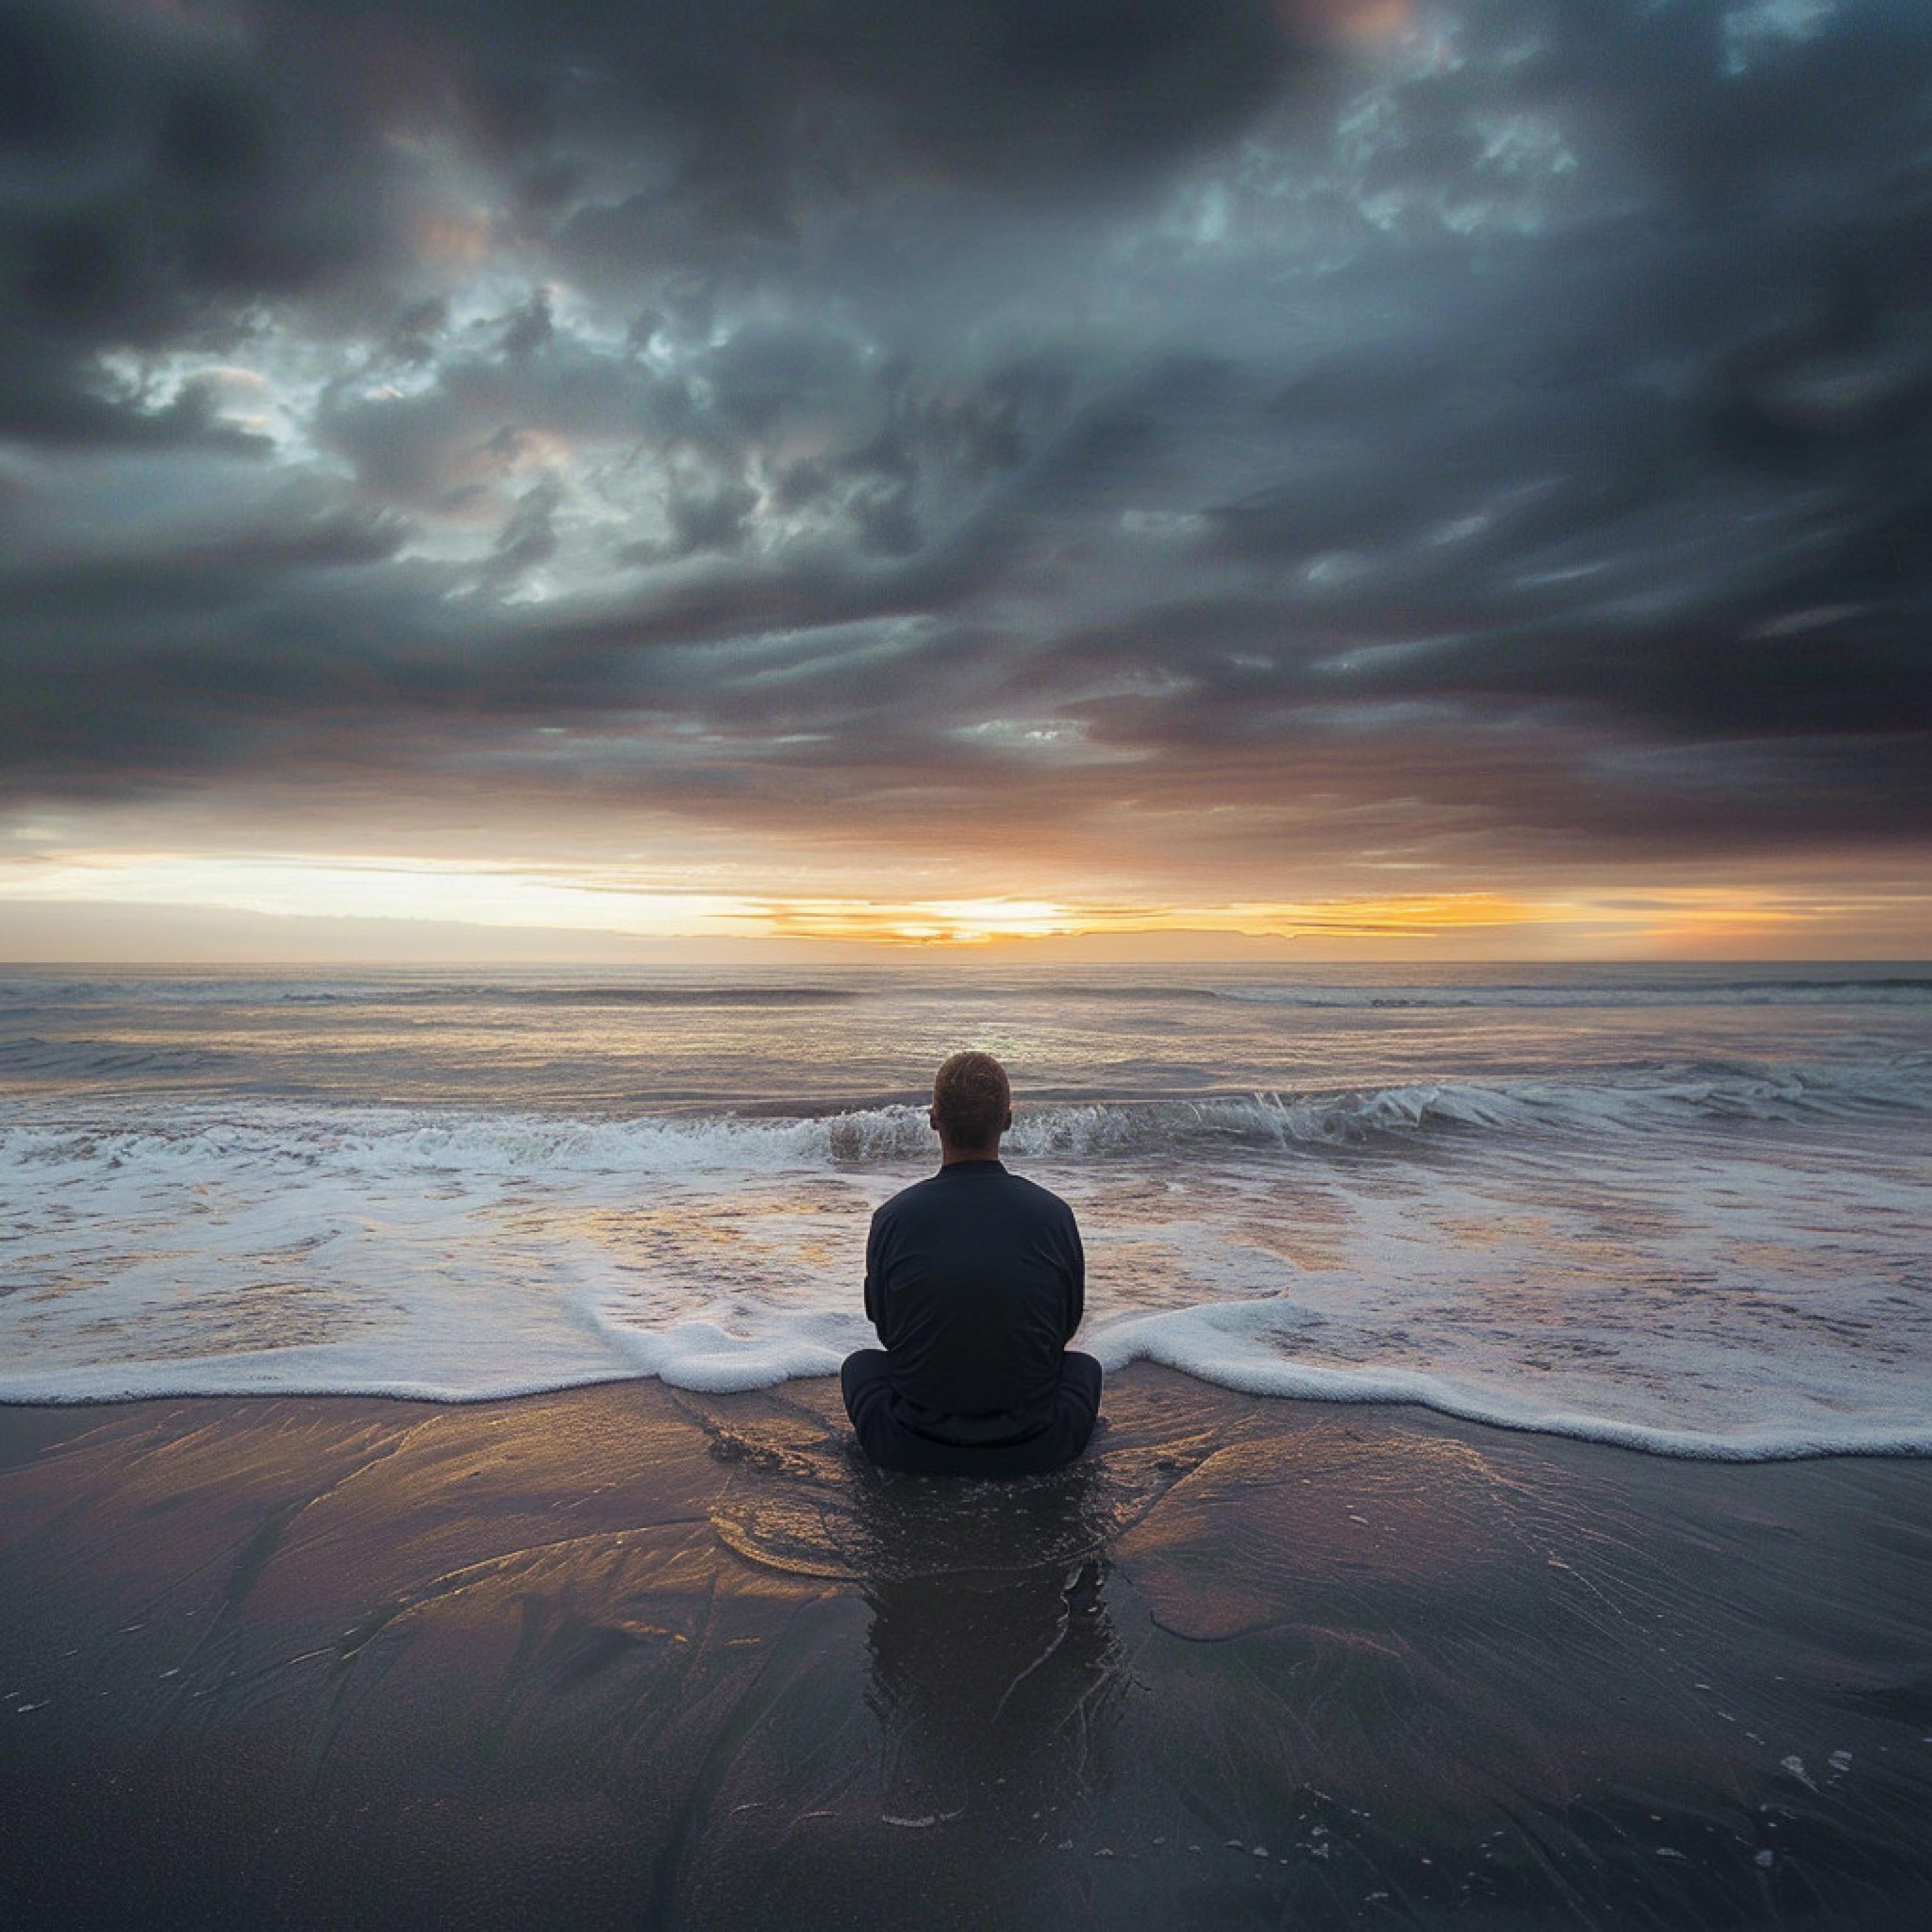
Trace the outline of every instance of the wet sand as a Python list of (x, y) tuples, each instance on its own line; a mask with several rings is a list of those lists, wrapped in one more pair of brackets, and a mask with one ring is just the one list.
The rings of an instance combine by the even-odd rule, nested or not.
[(1922, 1925), (1932, 1904), (1932, 1462), (1852, 1459), (1745, 1466), (1694, 1464), (1448, 1421), (1419, 1411), (1256, 1401), (1140, 1366), (1110, 1384), (1106, 1432), (1077, 1469), (1006, 1488), (878, 1475), (855, 1460), (830, 1382), (714, 1398), (639, 1382), (460, 1408), (339, 1398), (0, 1409), (0, 1923), (50, 1927), (963, 1927)]

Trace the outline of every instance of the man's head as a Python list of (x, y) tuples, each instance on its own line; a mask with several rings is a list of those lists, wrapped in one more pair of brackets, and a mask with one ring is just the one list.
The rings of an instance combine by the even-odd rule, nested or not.
[(940, 1137), (943, 1151), (948, 1155), (995, 1157), (1001, 1135), (1012, 1125), (1010, 1086), (1004, 1070), (994, 1057), (983, 1052), (968, 1051), (952, 1054), (943, 1063), (935, 1076), (929, 1123)]

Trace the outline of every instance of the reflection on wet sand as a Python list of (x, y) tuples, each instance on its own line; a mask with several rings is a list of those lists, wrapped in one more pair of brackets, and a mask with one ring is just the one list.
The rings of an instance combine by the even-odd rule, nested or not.
[[(864, 1585), (869, 1613), (870, 1703), (881, 1731), (881, 1819), (902, 1830), (968, 1820), (1001, 1839), (1036, 1844), (1103, 1778), (1107, 1742), (1128, 1689), (1124, 1651), (1108, 1609), (1105, 1555), (1080, 1549), (1096, 1528), (1096, 1467), (1089, 1464), (1000, 1498), (1010, 1508), (968, 1519), (949, 1568), (913, 1574), (890, 1559), (898, 1523), (912, 1511), (881, 1483), (861, 1482), (872, 1547), (887, 1558)], [(944, 1496), (921, 1500), (944, 1511)]]
[(1932, 1796), (1932, 1704), (1922, 1610), (1932, 1586), (1932, 1465), (1871, 1460), (1732, 1468), (1678, 1463), (1398, 1412), (1252, 1402), (1165, 1372), (1136, 1370), (1112, 1385), (1106, 1431), (1074, 1470), (1010, 1486), (881, 1476), (856, 1455), (829, 1383), (711, 1399), (638, 1384), (464, 1408), (340, 1399), (0, 1412), (0, 1920), (54, 1928), (443, 1924), (682, 1928), (963, 1924), (1028, 1928), (1588, 1923), (1908, 1924), (1932, 1886), (1922, 1823)]
[(1107, 1610), (1103, 1564), (1090, 1559), (1070, 1574), (1055, 1565), (1002, 1576), (908, 1578), (880, 1583), (868, 1592), (873, 1707), (884, 1733), (884, 1821), (915, 1828), (975, 1816), (1010, 1832), (1069, 1808), (1102, 1773), (1108, 1736), (1126, 1688), (1124, 1652)]

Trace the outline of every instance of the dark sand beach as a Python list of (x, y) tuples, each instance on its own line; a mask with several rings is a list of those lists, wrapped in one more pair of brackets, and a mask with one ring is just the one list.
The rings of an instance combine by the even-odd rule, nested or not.
[(1140, 1366), (1111, 1386), (1106, 1431), (1076, 1470), (1006, 1488), (878, 1476), (855, 1461), (830, 1382), (712, 1397), (640, 1382), (465, 1407), (360, 1399), (190, 1400), (0, 1412), (0, 1922), (25, 1927), (518, 1926), (1921, 1926), (1932, 1905), (1932, 1462), (1859, 1458), (1736, 1466), (1682, 1462), (1449, 1421), (1423, 1411), (1258, 1401)]

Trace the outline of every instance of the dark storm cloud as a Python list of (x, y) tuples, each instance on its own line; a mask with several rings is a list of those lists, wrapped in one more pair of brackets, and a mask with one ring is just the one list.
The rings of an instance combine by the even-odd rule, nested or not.
[(386, 244), (391, 173), (356, 94), (316, 47), (305, 60), (280, 16), (248, 26), (145, 7), (28, 3), (0, 12), (0, 435), (55, 445), (200, 439), (208, 429), (192, 411), (154, 410), (102, 379), (92, 358), (101, 350), (148, 350), (232, 340), (244, 332), (250, 305), (322, 292), (374, 266)]
[[(1389, 845), (1490, 836), (1495, 852), (1729, 851), (1932, 832), (1932, 16), (1906, 2), (1490, 4), (1415, 17), (1412, 40), (1344, 58), (1299, 28), (1338, 10), (1132, 0), (621, 7), (419, 2), (407, 7), (16, 7), (0, 23), (0, 784), (14, 800), (361, 774), (423, 796), (472, 784), (536, 798), (668, 803), (754, 827), (890, 823), (937, 839), (963, 814), (1012, 828), (1220, 805), (1252, 815), (1216, 836), (1265, 860), (1286, 838), (1270, 811), (1352, 814)], [(134, 502), (115, 465), (179, 462), (182, 500)]]
[(1245, 0), (922, 0), (884, 8), (855, 0), (780, 6), (677, 0), (636, 10), (579, 2), (553, 8), (428, 5), (419, 14), (476, 49), (464, 82), (476, 125), (518, 183), (530, 218), (554, 227), (564, 257), (580, 272), (631, 280), (639, 259), (718, 264), (745, 249), (794, 243), (826, 198), (862, 201), (902, 176), (1007, 194), (1114, 193), (1233, 129), (1262, 107), (1303, 52), (1280, 9)]

